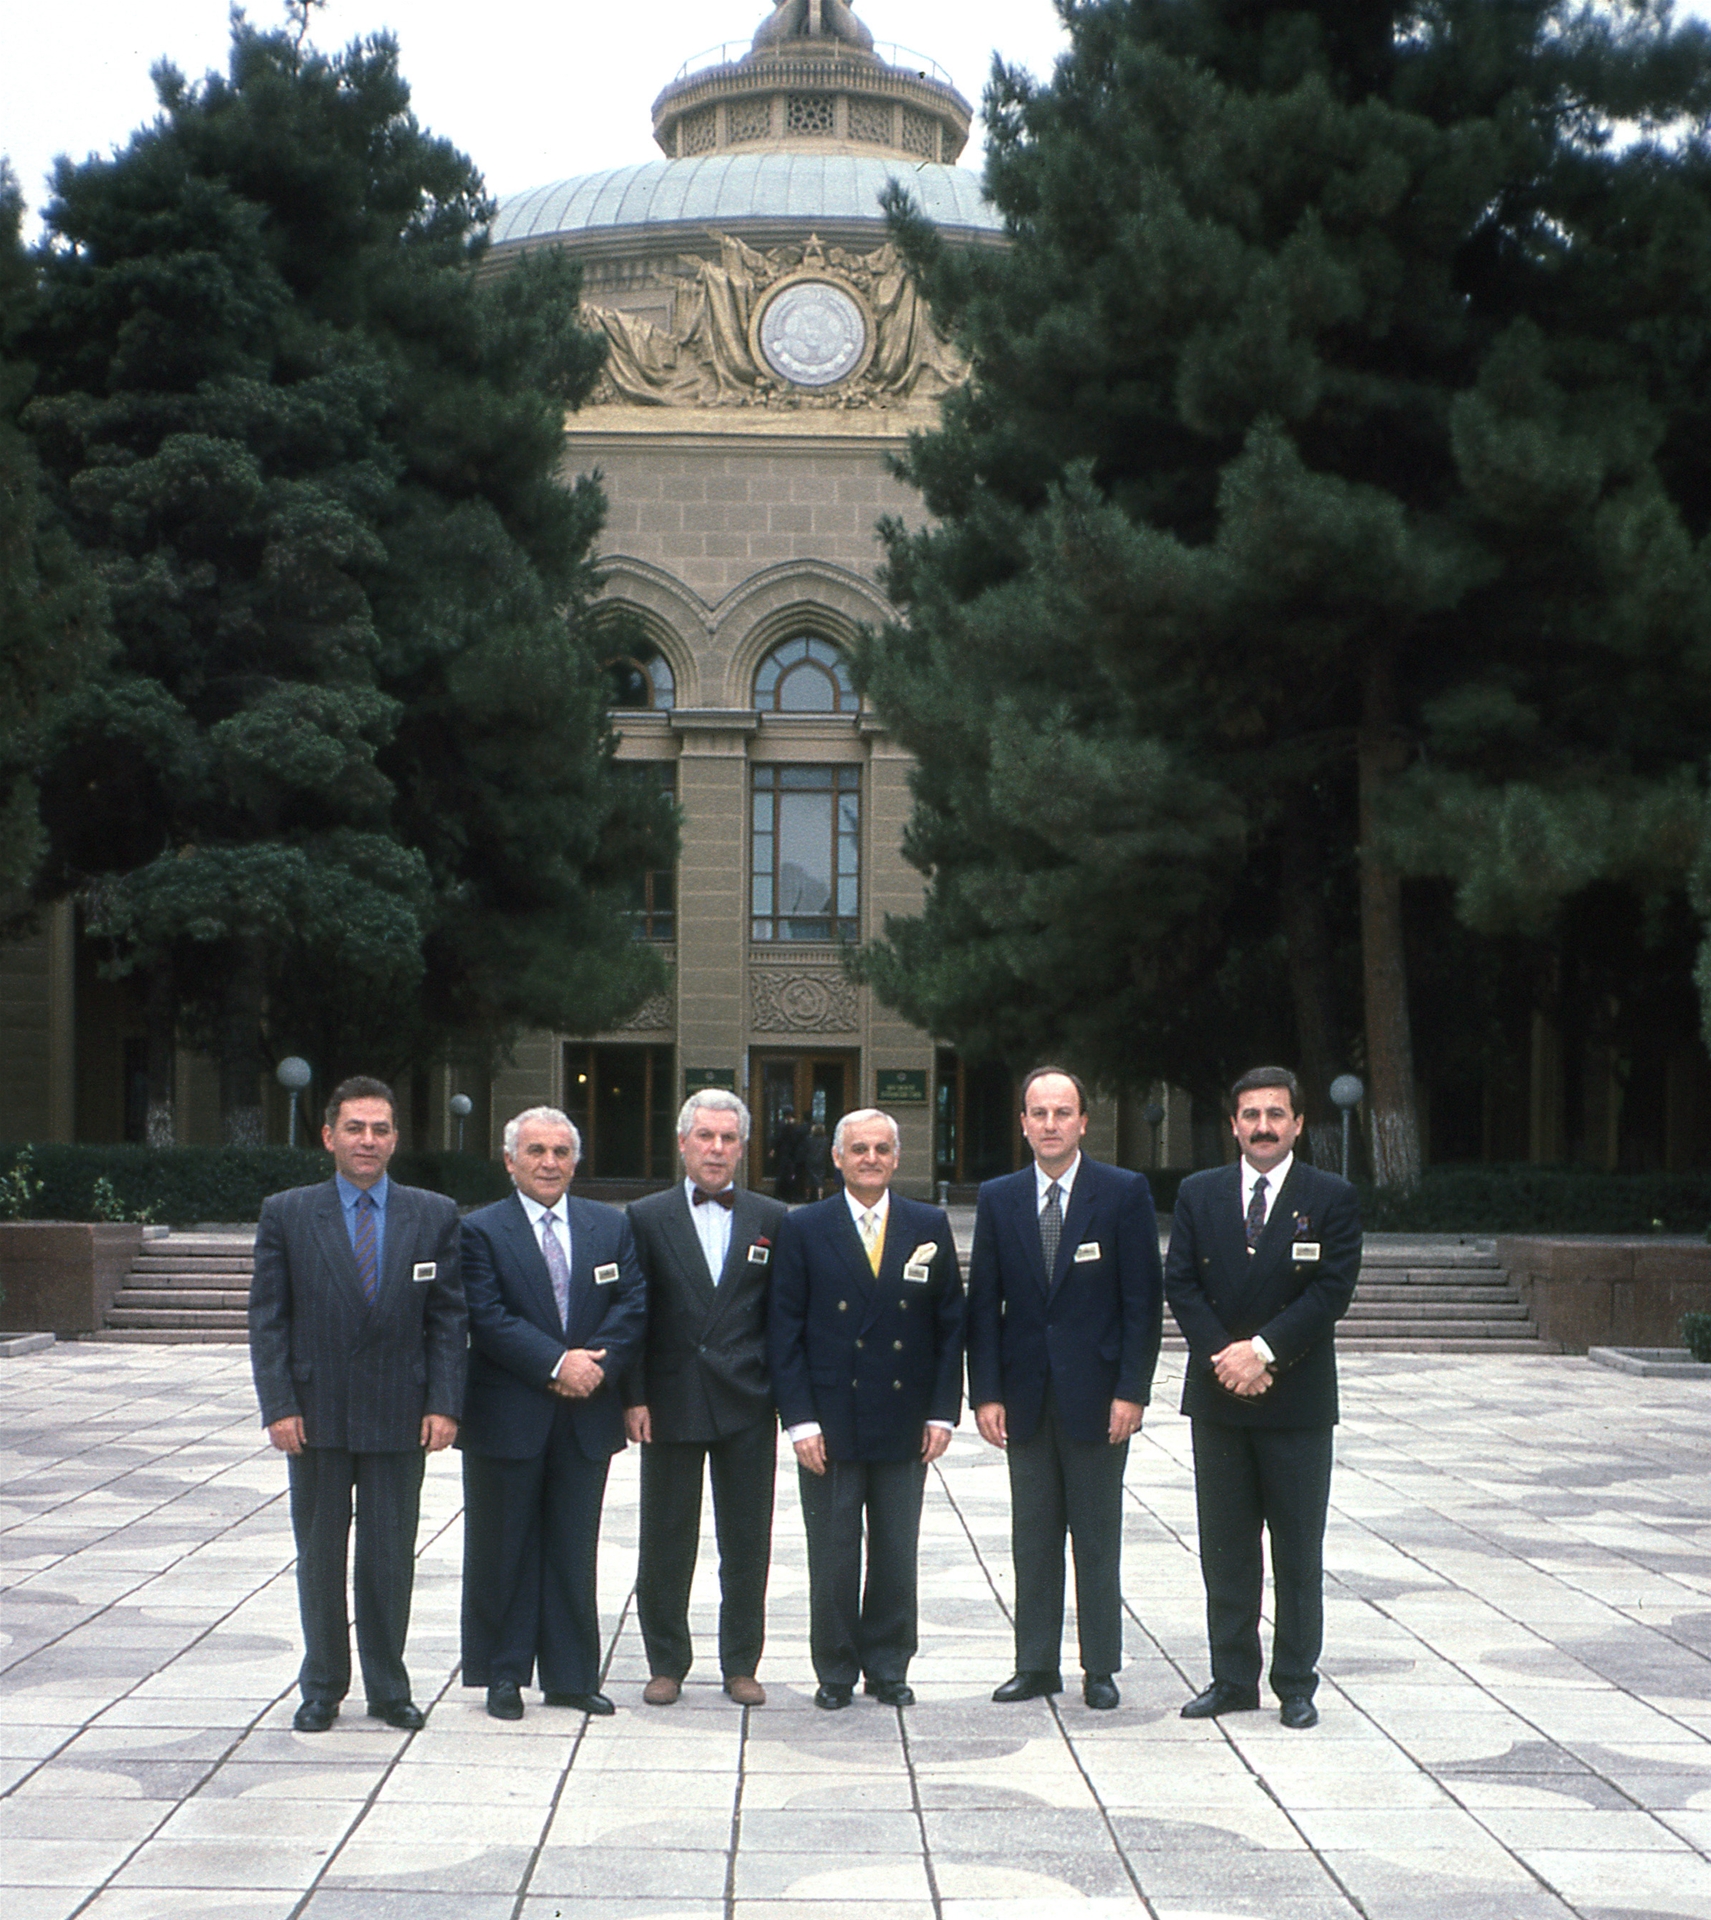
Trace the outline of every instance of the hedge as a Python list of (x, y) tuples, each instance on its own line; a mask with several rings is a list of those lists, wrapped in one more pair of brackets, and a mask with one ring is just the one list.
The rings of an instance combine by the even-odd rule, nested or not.
[[(181, 1226), (210, 1222), (248, 1222), (256, 1220), (262, 1200), (273, 1192), (326, 1179), (332, 1173), (332, 1157), (323, 1151), (277, 1147), (250, 1149), (183, 1147), (163, 1150), (132, 1145), (69, 1145), (37, 1143), (29, 1146), (33, 1176), (42, 1186), (28, 1204), (26, 1218), (70, 1220), (149, 1216), (159, 1222)], [(467, 1153), (398, 1151), (389, 1171), (402, 1182), (446, 1193), (466, 1207), (504, 1197), (512, 1188), (502, 1165)], [(15, 1167), (20, 1147), (0, 1145), (0, 1179)], [(104, 1180), (116, 1206), (105, 1205), (96, 1183)]]
[(1368, 1231), (1503, 1234), (1553, 1233), (1630, 1235), (1657, 1232), (1700, 1235), (1711, 1229), (1711, 1173), (1621, 1175), (1561, 1167), (1497, 1164), (1426, 1169), (1420, 1185), (1410, 1192), (1366, 1188), (1361, 1194), (1363, 1221)]

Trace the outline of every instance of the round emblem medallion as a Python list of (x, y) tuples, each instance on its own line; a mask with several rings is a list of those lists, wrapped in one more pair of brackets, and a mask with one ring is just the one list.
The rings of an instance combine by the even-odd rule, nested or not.
[(867, 346), (867, 325), (858, 303), (841, 289), (824, 281), (798, 280), (783, 287), (761, 312), (758, 341), (764, 358), (773, 371), (791, 383), (809, 387), (825, 387), (845, 378), (860, 364)]

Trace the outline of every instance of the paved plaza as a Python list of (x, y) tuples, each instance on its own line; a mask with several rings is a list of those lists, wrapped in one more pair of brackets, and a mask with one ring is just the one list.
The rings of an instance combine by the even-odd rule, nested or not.
[[(521, 1725), (493, 1722), (456, 1677), (461, 1538), (456, 1457), (429, 1463), (410, 1661), (428, 1727), (412, 1738), (365, 1719), (358, 1697), (328, 1735), (291, 1732), (298, 1648), (283, 1460), (264, 1446), (242, 1348), (64, 1347), (0, 1363), (6, 1449), (3, 1910), (7, 1920), (142, 1920), (204, 1913), (244, 1920), (666, 1920), (1060, 1920), (1139, 1914), (1198, 1920), (1529, 1920), (1711, 1914), (1711, 1397), (1704, 1383), (1622, 1377), (1573, 1358), (1349, 1358), (1330, 1534), (1327, 1650), (1317, 1730), (1284, 1731), (1271, 1710), (1195, 1724), (1177, 1712), (1207, 1676), (1186, 1424), (1172, 1412), (1181, 1362), (1166, 1356), (1154, 1410), (1130, 1455), (1125, 1576), (1130, 1646), (1119, 1712), (1090, 1713), (1073, 1687), (1056, 1701), (998, 1708), (986, 1696), (1010, 1670), (1008, 1506), (1003, 1463), (967, 1427), (928, 1483), (916, 1707), (816, 1712), (807, 1655), (805, 1569), (793, 1470), (782, 1467), (763, 1710), (736, 1710), (701, 1667), (671, 1710), (640, 1705), (645, 1669), (630, 1596), (636, 1526), (636, 1454), (615, 1463), (601, 1574), (616, 1718), (599, 1722), (533, 1704)], [(699, 1582), (697, 1632), (711, 1626), (712, 1583)]]

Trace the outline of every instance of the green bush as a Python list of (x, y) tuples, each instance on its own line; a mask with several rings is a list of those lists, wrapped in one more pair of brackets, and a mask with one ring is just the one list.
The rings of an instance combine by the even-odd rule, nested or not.
[[(175, 1148), (38, 1144), (26, 1148), (0, 1147), (0, 1190), (19, 1185), (13, 1171), (23, 1162), (30, 1194), (17, 1217), (72, 1220), (151, 1219), (181, 1226), (207, 1222), (250, 1222), (257, 1218), (262, 1200), (278, 1190), (325, 1180), (332, 1172), (331, 1156), (319, 1150), (272, 1147), (255, 1149)], [(501, 1198), (511, 1189), (502, 1165), (467, 1154), (399, 1151), (389, 1170), (401, 1182), (447, 1193), (465, 1207)]]
[(1711, 1312), (1701, 1312), (1684, 1313), (1680, 1323), (1680, 1335), (1683, 1343), (1696, 1361), (1711, 1363)]
[(1428, 1168), (1413, 1191), (1366, 1188), (1361, 1195), (1363, 1221), (1369, 1231), (1403, 1232), (1633, 1234), (1701, 1234), (1711, 1219), (1711, 1173), (1622, 1175), (1558, 1167), (1495, 1165)]

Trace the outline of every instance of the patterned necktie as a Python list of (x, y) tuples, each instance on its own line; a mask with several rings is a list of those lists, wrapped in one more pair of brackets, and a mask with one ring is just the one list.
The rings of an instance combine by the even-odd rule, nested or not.
[(1255, 1181), (1245, 1219), (1246, 1240), (1248, 1253), (1252, 1256), (1266, 1221), (1266, 1196), (1268, 1185), (1267, 1177), (1262, 1175)]
[(561, 1326), (568, 1329), (570, 1280), (568, 1263), (559, 1236), (554, 1215), (543, 1215), (541, 1226), (541, 1246), (551, 1281)]
[(879, 1210), (875, 1208), (862, 1213), (860, 1226), (861, 1236), (871, 1270), (876, 1278), (880, 1270), (883, 1242)]
[(1048, 1186), (1046, 1200), (1039, 1217), (1041, 1246), (1048, 1288), (1052, 1284), (1061, 1240), (1063, 1222), (1061, 1185), (1054, 1180)]
[(355, 1234), (353, 1248), (365, 1298), (371, 1307), (375, 1302), (378, 1289), (378, 1275), (376, 1245), (376, 1205), (371, 1194), (365, 1190), (358, 1195), (355, 1212)]

